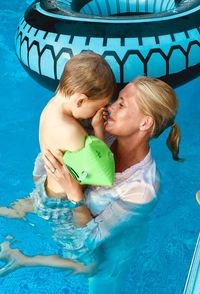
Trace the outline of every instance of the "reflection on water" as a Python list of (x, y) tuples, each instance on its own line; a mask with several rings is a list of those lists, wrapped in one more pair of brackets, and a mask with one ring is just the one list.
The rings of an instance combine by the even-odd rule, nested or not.
[[(88, 263), (88, 256), (92, 257), (96, 262), (98, 259), (98, 266), (93, 276), (89, 278), (88, 282), (90, 294), (107, 293), (104, 291), (109, 291), (109, 293), (122, 293), (125, 288), (125, 286), (131, 263), (136, 263), (137, 259), (137, 250), (141, 250), (141, 246), (146, 238), (147, 233), (148, 217), (146, 212), (152, 209), (152, 203), (136, 210), (134, 218), (125, 223), (115, 231), (114, 237), (107, 240), (94, 252), (89, 251), (85, 252), (85, 257), (82, 256), (82, 247), (80, 247), (80, 254), (78, 254), (78, 247), (74, 250), (76, 259)], [(60, 223), (58, 223), (57, 219), (50, 219), (46, 220), (32, 213), (27, 215), (25, 220), (11, 220), (2, 218), (2, 222), (14, 224), (11, 229), (10, 225), (7, 225), (8, 230), (1, 230), (3, 242), (6, 235), (8, 241), (8, 233), (13, 236), (15, 236), (15, 240), (12, 240), (12, 247), (19, 249), (27, 255), (48, 255), (61, 253), (59, 254), (63, 257), (63, 253), (69, 255), (66, 251), (65, 245), (68, 243), (66, 231), (64, 230), (60, 231)], [(14, 256), (11, 255), (17, 252), (13, 252), (8, 249), (6, 243), (4, 243), (5, 247), (1, 254), (8, 254), (10, 262), (12, 261), (11, 269), (9, 271), (9, 275), (15, 268), (16, 262)], [(65, 228), (67, 224), (62, 219), (61, 224)], [(57, 228), (63, 235), (63, 236), (57, 235)], [(75, 239), (76, 243), (81, 240)], [(68, 272), (64, 275), (68, 276)], [(10, 236), (9, 241), (11, 240)]]

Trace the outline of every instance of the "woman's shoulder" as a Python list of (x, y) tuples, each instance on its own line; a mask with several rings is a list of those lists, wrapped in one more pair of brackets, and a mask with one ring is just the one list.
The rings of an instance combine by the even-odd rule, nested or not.
[(123, 192), (120, 196), (120, 197), (123, 201), (127, 201), (134, 204), (145, 204), (149, 203), (155, 199), (156, 199), (157, 191), (156, 191), (154, 186), (149, 183), (142, 181), (137, 181), (139, 182), (135, 182), (126, 189)]
[(138, 164), (132, 166), (128, 169), (122, 173), (116, 174), (116, 185), (121, 199), (131, 202), (139, 204), (143, 204), (151, 202), (155, 198), (159, 188), (159, 181), (160, 183), (159, 177), (158, 170), (157, 172), (155, 161), (152, 159), (150, 151), (146, 158)]

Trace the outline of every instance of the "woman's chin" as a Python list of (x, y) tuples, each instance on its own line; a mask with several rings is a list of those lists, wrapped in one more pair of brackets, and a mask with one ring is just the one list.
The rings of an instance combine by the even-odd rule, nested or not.
[(111, 132), (113, 128), (112, 125), (112, 121), (108, 121), (106, 124), (105, 129), (106, 132), (110, 133)]

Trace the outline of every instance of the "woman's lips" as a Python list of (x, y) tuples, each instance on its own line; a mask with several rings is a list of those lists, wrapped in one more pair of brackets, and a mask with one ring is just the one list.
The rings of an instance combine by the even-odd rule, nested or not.
[(110, 116), (109, 116), (107, 121), (110, 122), (110, 121), (114, 121), (114, 119)]

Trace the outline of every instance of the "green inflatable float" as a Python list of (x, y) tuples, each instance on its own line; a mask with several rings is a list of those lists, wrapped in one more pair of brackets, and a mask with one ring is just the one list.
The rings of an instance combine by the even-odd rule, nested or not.
[(115, 167), (114, 158), (113, 154), (107, 145), (101, 140), (96, 137), (92, 136), (86, 136), (85, 142), (85, 146), (81, 150), (73, 152), (67, 151), (64, 154), (63, 159), (64, 163), (70, 172), (73, 177), (82, 184), (96, 185), (103, 186), (112, 186), (114, 181)]

